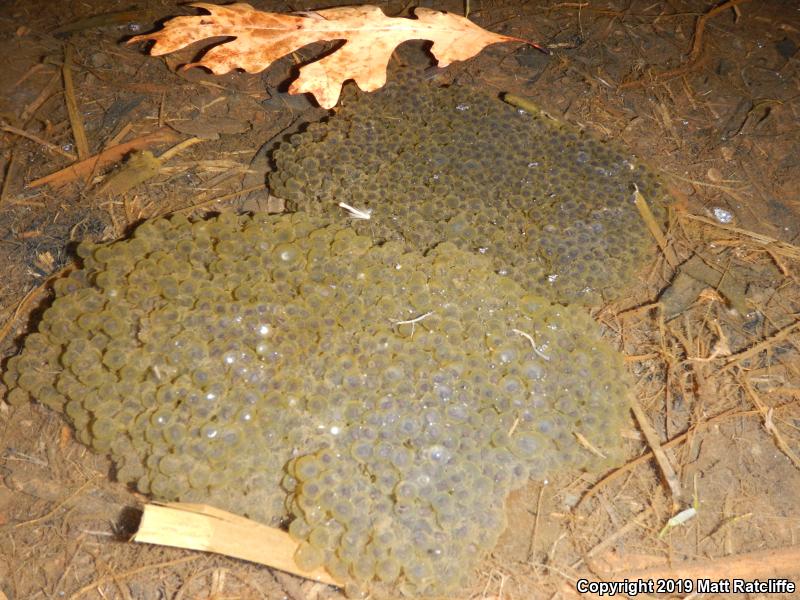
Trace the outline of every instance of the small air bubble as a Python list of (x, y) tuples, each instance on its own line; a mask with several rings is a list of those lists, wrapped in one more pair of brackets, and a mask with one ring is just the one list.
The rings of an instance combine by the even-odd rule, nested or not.
[(712, 211), (717, 221), (722, 224), (730, 224), (733, 220), (733, 214), (728, 210), (724, 209), (720, 207), (713, 207)]

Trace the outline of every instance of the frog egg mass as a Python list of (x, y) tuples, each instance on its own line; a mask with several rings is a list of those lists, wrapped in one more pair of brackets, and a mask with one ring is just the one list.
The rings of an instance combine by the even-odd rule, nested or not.
[[(11, 404), (33, 399), (67, 416), (82, 442), (113, 457), (119, 479), (160, 500), (203, 502), (273, 525), (284, 525), (300, 543), (295, 559), (305, 569), (323, 565), (355, 593), (420, 595), (445, 594), (463, 586), (476, 562), (492, 548), (504, 527), (504, 502), (510, 490), (563, 469), (599, 467), (616, 459), (619, 431), (626, 419), (628, 381), (621, 358), (582, 309), (556, 304), (511, 276), (496, 273), (498, 263), (524, 269), (513, 244), (483, 254), (467, 250), (468, 242), (500, 231), (485, 211), (466, 212), (467, 196), (453, 190), (439, 204), (396, 202), (410, 209), (398, 217), (407, 226), (428, 215), (418, 230), (423, 251), (389, 235), (381, 244), (349, 227), (309, 214), (237, 216), (229, 213), (194, 223), (179, 215), (143, 223), (128, 241), (78, 246), (83, 267), (55, 283), (56, 298), (3, 375)], [(301, 189), (322, 176), (312, 161), (324, 164), (326, 155), (311, 138), (292, 148), (309, 150), (301, 161), (307, 175), (286, 184)], [(455, 158), (443, 143), (429, 162), (450, 165)], [(453, 114), (483, 114), (490, 109), (469, 97), (470, 110)], [(352, 170), (354, 161), (343, 161), (341, 177), (364, 178)], [(434, 214), (451, 205), (445, 221), (427, 228)], [(453, 241), (435, 242), (433, 232), (453, 231)], [(577, 441), (578, 434), (608, 458), (603, 460)], [(346, 124), (369, 133), (366, 117)], [(349, 135), (331, 126), (326, 142)], [(569, 194), (571, 175), (564, 173), (561, 195)], [(575, 235), (578, 253), (593, 251)], [(357, 185), (378, 196), (395, 192)], [(588, 231), (606, 216), (582, 221)], [(502, 177), (518, 177), (510, 161)], [(498, 129), (493, 139), (507, 141), (508, 133)], [(485, 127), (500, 128), (501, 121), (489, 119)], [(522, 217), (510, 210), (503, 214), (513, 221)], [(553, 208), (541, 222), (561, 214)], [(435, 110), (427, 118), (446, 118)]]
[(632, 199), (638, 187), (659, 222), (664, 222), (671, 196), (655, 174), (612, 144), (597, 140), (581, 129), (559, 122), (541, 112), (531, 115), (478, 91), (460, 86), (436, 87), (399, 75), (377, 93), (347, 96), (336, 114), (323, 123), (314, 123), (279, 146), (274, 155), (276, 168), (270, 175), (271, 190), (295, 208), (341, 220), (344, 215), (339, 202), (370, 212), (372, 219), (355, 222), (357, 231), (384, 239), (404, 241), (409, 247), (423, 252), (443, 241), (451, 241), (460, 248), (489, 255), (493, 268), (507, 274), (529, 291), (560, 302), (594, 305), (620, 297), (635, 280), (638, 269), (650, 259), (655, 245)]

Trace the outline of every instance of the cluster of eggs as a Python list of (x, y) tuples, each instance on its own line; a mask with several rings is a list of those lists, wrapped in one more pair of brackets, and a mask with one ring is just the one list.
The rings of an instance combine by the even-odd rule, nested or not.
[(497, 273), (491, 258), (443, 242), (423, 255), (394, 240), (379, 244), (347, 227), (300, 212), (281, 216), (230, 214), (194, 222), (179, 216), (144, 223), (128, 240), (98, 245), (82, 243), (77, 250), (84, 267), (56, 283), (56, 298), (18, 356), (9, 359), (4, 378), (12, 404), (34, 399), (67, 415), (82, 442), (113, 457), (119, 478), (162, 500), (203, 501), (270, 524), (285, 524), (301, 543), (295, 560), (304, 567), (325, 566), (352, 589), (412, 595), (448, 593), (460, 587), (481, 555), (491, 549), (504, 526), (504, 498), (524, 482), (564, 468), (593, 466), (613, 460), (626, 410), (627, 381), (621, 356), (600, 336), (596, 325), (582, 309), (562, 306), (527, 291), (511, 277)]
[(509, 274), (526, 289), (559, 302), (592, 305), (618, 297), (634, 279), (635, 271), (653, 252), (653, 243), (632, 198), (637, 187), (659, 220), (664, 220), (670, 196), (656, 175), (622, 151), (576, 127), (561, 123), (539, 111), (529, 114), (467, 87), (433, 87), (410, 76), (399, 76), (377, 93), (347, 96), (340, 110), (324, 123), (314, 123), (279, 146), (274, 154), (275, 170), (269, 175), (272, 192), (303, 211), (341, 218), (340, 201), (371, 214), (371, 219), (356, 224), (358, 231), (385, 239), (405, 241), (410, 248), (425, 251), (443, 241), (455, 242), (460, 248), (487, 254), (496, 270)]

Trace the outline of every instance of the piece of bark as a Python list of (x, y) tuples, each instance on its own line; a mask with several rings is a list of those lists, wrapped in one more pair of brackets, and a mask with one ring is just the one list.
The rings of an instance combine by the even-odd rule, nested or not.
[(262, 564), (312, 580), (336, 586), (342, 586), (323, 567), (308, 572), (295, 565), (294, 556), (299, 544), (286, 532), (207, 505), (183, 503), (151, 504), (145, 505), (139, 529), (133, 538), (134, 542), (149, 543), (216, 553)]

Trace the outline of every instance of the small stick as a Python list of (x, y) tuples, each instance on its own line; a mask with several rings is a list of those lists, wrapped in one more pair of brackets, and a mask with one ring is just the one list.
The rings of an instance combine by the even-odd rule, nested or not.
[(584, 435), (577, 431), (573, 431), (573, 434), (577, 439), (580, 444), (589, 451), (602, 459), (608, 458), (588, 440)]
[(133, 126), (131, 122), (128, 122), (125, 126), (120, 129), (117, 134), (107, 141), (104, 146), (104, 150), (106, 150), (121, 143), (125, 137), (131, 130)]
[(800, 326), (800, 321), (797, 321), (785, 327), (769, 337), (749, 348), (738, 352), (729, 356), (725, 362), (726, 366), (753, 356), (764, 350), (773, 344), (785, 338)]
[(10, 155), (8, 163), (0, 192), (0, 205), (2, 205), (7, 197), (10, 184), (16, 170), (16, 154), (12, 148), (10, 152)]
[(166, 91), (162, 91), (159, 108), (158, 115), (158, 124), (159, 128), (164, 127), (165, 121), (165, 105)]
[[(33, 188), (48, 184), (55, 186), (62, 186), (76, 179), (88, 177), (96, 169), (120, 160), (131, 151), (146, 148), (156, 144), (174, 141), (178, 136), (173, 130), (165, 128), (124, 143), (111, 147), (91, 157), (28, 183), (28, 188)], [(76, 158), (73, 154), (72, 159)]]
[(0, 129), (9, 133), (20, 136), (35, 142), (45, 147), (50, 150), (59, 154), (73, 161), (78, 158), (75, 154), (64, 150), (58, 146), (46, 141), (39, 137), (29, 133), (21, 129), (8, 125), (2, 124), (4, 125), (0, 125)]
[(71, 67), (73, 50), (72, 46), (68, 44), (65, 49), (64, 62), (62, 70), (66, 105), (69, 119), (72, 128), (75, 145), (79, 159), (83, 160), (90, 156), (89, 146), (85, 130), (75, 95)]
[(181, 142), (170, 148), (157, 157), (159, 161), (164, 162), (170, 159), (185, 149), (206, 140), (196, 137), (192, 137)]
[(86, 489), (90, 485), (98, 478), (94, 477), (84, 482), (81, 486), (60, 502), (52, 509), (42, 516), (31, 520), (16, 524), (14, 527), (15, 529), (21, 527), (44, 522), (48, 520), (56, 514), (61, 508)]
[(634, 202), (641, 216), (650, 232), (656, 240), (666, 260), (670, 267), (675, 268), (679, 262), (672, 248), (668, 245), (667, 241), (645, 199), (635, 184), (634, 185), (635, 189), (634, 194)]
[(543, 482), (540, 487), (537, 501), (535, 519), (530, 543), (527, 554), (528, 560), (529, 562), (534, 558), (536, 550), (541, 509), (542, 499), (546, 482)]
[(186, 503), (173, 503), (161, 504), (151, 503), (145, 505), (141, 523), (132, 541), (216, 553), (265, 565), (315, 581), (337, 586), (342, 585), (322, 567), (309, 571), (300, 568), (294, 561), (294, 556), (299, 544), (286, 532), (207, 505)]
[(61, 73), (56, 71), (50, 80), (41, 91), (37, 97), (29, 104), (25, 108), (22, 112), (19, 118), (19, 123), (22, 127), (26, 126), (31, 118), (52, 94), (61, 78)]
[[(602, 487), (632, 470), (638, 466), (647, 462), (655, 456), (652, 450), (642, 454), (604, 477), (597, 482), (588, 490), (583, 495), (578, 505), (579, 506), (590, 498), (598, 493)], [(662, 448), (671, 448), (683, 443), (692, 435), (696, 433), (701, 429), (709, 426), (721, 420), (734, 417), (753, 416), (759, 415), (758, 410), (738, 411), (731, 409), (696, 425), (685, 432), (677, 436), (664, 444)]]
[(552, 116), (547, 113), (537, 106), (534, 101), (524, 97), (513, 94), (505, 93), (502, 98), (506, 103), (521, 109), (532, 115), (541, 115), (550, 118), (551, 120), (555, 120)]
[(677, 475), (662, 447), (657, 434), (636, 400), (631, 397), (630, 405), (638, 423), (670, 489), (675, 504), (679, 504), (682, 494), (681, 485)]
[[(112, 139), (105, 143), (103, 150), (103, 152), (114, 146), (118, 145), (132, 128), (132, 125), (129, 121)], [(84, 182), (88, 185), (94, 178), (100, 166), (100, 160), (95, 160), (93, 167), (90, 173), (85, 177)], [(113, 211), (109, 211), (109, 214), (113, 217)]]

